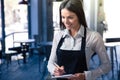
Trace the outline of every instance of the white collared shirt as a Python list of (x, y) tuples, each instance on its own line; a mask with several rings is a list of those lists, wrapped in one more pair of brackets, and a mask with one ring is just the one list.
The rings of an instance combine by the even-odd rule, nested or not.
[[(110, 61), (105, 48), (104, 43), (102, 38), (98, 32), (92, 31), (90, 29), (86, 28), (87, 33), (86, 34), (86, 46), (85, 50), (86, 54), (86, 61), (87, 63), (88, 71), (85, 71), (86, 80), (95, 80), (102, 75), (110, 71), (111, 67)], [(57, 47), (58, 44), (61, 38), (61, 37), (65, 37), (64, 41), (61, 47), (61, 49), (66, 50), (80, 50), (81, 48), (82, 37), (84, 37), (84, 28), (85, 27), (81, 26), (77, 34), (73, 37), (70, 35), (68, 30), (66, 29), (62, 31), (58, 32), (58, 34), (54, 35), (52, 48), (50, 57), (48, 63), (47, 68), (48, 66), (48, 70), (52, 75), (53, 73), (55, 68), (56, 67), (52, 64), (57, 61), (56, 51)], [(98, 56), (97, 58), (99, 58), (98, 60), (101, 62), (100, 65), (98, 64), (97, 68), (93, 68), (95, 67), (92, 62), (92, 65), (91, 66), (91, 56), (96, 52)]]

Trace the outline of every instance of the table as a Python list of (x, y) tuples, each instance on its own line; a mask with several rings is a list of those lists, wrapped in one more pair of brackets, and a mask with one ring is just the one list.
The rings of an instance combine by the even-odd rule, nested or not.
[(15, 43), (26, 44), (30, 43), (35, 42), (35, 39), (28, 39), (24, 40), (17, 40), (13, 42)]
[(25, 40), (18, 40), (13, 42), (16, 43), (20, 43), (21, 47), (21, 49), (23, 56), (23, 63), (26, 63), (26, 52), (28, 52), (29, 48), (29, 44), (35, 42), (35, 39), (29, 39)]

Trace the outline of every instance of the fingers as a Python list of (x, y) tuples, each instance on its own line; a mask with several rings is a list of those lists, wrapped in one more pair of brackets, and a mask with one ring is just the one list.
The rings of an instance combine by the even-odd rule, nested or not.
[(70, 80), (85, 80), (85, 74), (83, 73), (77, 73), (75, 74), (69, 78), (67, 79)]
[(65, 73), (64, 66), (60, 66), (62, 67), (56, 67), (54, 71), (54, 75), (57, 76), (59, 76)]

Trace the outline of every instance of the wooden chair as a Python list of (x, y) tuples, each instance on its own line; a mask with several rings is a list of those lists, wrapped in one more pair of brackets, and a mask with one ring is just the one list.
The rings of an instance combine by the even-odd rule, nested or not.
[(29, 50), (30, 50), (30, 53), (31, 55), (36, 54), (42, 54), (41, 47), (39, 44), (40, 42), (40, 37), (37, 35), (32, 36), (34, 37), (35, 41), (33, 45), (31, 46)]
[(26, 63), (26, 53), (29, 52), (29, 45), (23, 45), (21, 46), (9, 48), (9, 50), (14, 51), (18, 52), (16, 53), (18, 54), (22, 54), (23, 58), (23, 63)]
[[(6, 51), (5, 54), (5, 58), (7, 63), (7, 67), (8, 67), (12, 60), (12, 56), (17, 56), (18, 55), (17, 51), (15, 51), (9, 50), (11, 51)], [(19, 65), (19, 61), (17, 57), (17, 59)]]

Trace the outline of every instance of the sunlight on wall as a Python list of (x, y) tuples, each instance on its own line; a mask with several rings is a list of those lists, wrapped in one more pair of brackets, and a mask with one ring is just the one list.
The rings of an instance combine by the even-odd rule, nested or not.
[(119, 11), (120, 5), (120, 0), (104, 0), (104, 10), (106, 15), (106, 19), (108, 26), (108, 32), (107, 30), (104, 34), (105, 39), (107, 36), (107, 38), (110, 37), (120, 37), (120, 21), (119, 23), (120, 19), (120, 9)]

